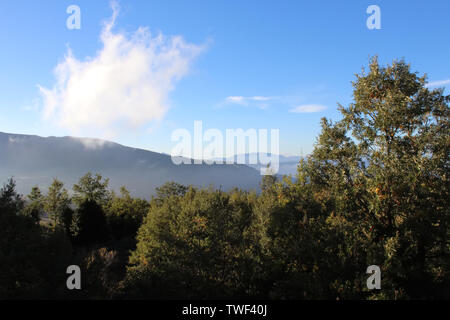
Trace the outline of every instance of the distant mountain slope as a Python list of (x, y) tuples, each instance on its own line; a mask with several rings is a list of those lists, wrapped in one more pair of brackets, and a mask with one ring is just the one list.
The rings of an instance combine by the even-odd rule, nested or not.
[(119, 144), (95, 139), (89, 140), (93, 145), (102, 145), (96, 148), (87, 148), (80, 138), (66, 137), (50, 137), (46, 138), (37, 136), (0, 133), (0, 183), (5, 182), (7, 178), (13, 176), (17, 182), (19, 193), (28, 194), (34, 184), (46, 188), (55, 177), (63, 181), (69, 190), (85, 172), (99, 173), (109, 178), (111, 187), (117, 190), (124, 184), (134, 195), (147, 198), (153, 193), (155, 188), (169, 181), (175, 181), (186, 185), (205, 186), (212, 185), (217, 188), (229, 189), (235, 186), (245, 189), (257, 188), (261, 179), (259, 171), (244, 165), (174, 165), (169, 155), (128, 147)]
[[(278, 162), (279, 160), (278, 170), (277, 175), (280, 177), (284, 175), (292, 175), (292, 177), (295, 177), (297, 173), (297, 168), (302, 157), (300, 156), (289, 156), (279, 155)], [(264, 168), (268, 165), (263, 163), (269, 160), (272, 154), (268, 154), (262, 157), (257, 153), (252, 153), (250, 154), (244, 154), (245, 159), (245, 163), (249, 164), (249, 166), (256, 169), (260, 171), (261, 168)], [(226, 159), (214, 158), (214, 160), (220, 160), (225, 161), (228, 159), (232, 160), (236, 163), (238, 163), (238, 157), (234, 156)], [(250, 156), (255, 156), (255, 159), (259, 159), (258, 164), (250, 164)]]

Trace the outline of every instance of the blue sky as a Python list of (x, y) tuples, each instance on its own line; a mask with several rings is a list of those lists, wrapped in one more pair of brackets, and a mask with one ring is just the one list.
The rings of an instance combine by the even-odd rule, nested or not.
[[(346, 105), (352, 100), (351, 82), (372, 55), (377, 54), (381, 63), (386, 64), (397, 58), (403, 58), (412, 65), (413, 70), (428, 74), (430, 82), (441, 82), (441, 86), (450, 88), (450, 40), (450, 4), (449, 0), (413, 1), (400, 0), (392, 1), (312, 1), (198, 0), (118, 1), (117, 18), (112, 22), (113, 10), (109, 1), (6, 0), (0, 2), (0, 93), (0, 131), (48, 136), (72, 135), (105, 138), (130, 146), (169, 153), (174, 144), (169, 138), (175, 129), (184, 128), (192, 131), (194, 120), (202, 120), (204, 128), (280, 129), (280, 153), (291, 154), (310, 153), (319, 130), (320, 117), (338, 119), (337, 102)], [(117, 67), (117, 63), (123, 63), (122, 51), (105, 54), (101, 36), (109, 22), (111, 29), (105, 41), (121, 38), (124, 50), (130, 55), (134, 45), (142, 49), (144, 66), (151, 60), (144, 60), (155, 53), (150, 49), (161, 32), (166, 45), (156, 50), (163, 53), (149, 72), (130, 62)], [(111, 102), (101, 92), (134, 84), (139, 77), (147, 79), (147, 87), (139, 84), (133, 99), (129, 100), (119, 95), (113, 97), (119, 105), (108, 109)], [(67, 7), (73, 4), (81, 8), (81, 30), (70, 30), (66, 28)], [(373, 3), (381, 8), (381, 30), (368, 30), (366, 8)], [(116, 68), (96, 83), (90, 75), (89, 70), (104, 70), (104, 64)], [(136, 30), (146, 26), (145, 47), (139, 47), (140, 42), (134, 38)], [(73, 89), (62, 91), (56, 84), (66, 74)], [(59, 77), (53, 72), (59, 63), (71, 69)], [(58, 97), (64, 112), (58, 111), (58, 102), (50, 106), (46, 97)], [(81, 98), (72, 98), (82, 87), (90, 92)], [(126, 71), (135, 67), (137, 78), (127, 78)], [(104, 115), (107, 119), (96, 127), (95, 122)], [(75, 60), (67, 60), (69, 47)], [(87, 107), (78, 109), (76, 103), (81, 101)], [(181, 42), (173, 42), (173, 36), (180, 36)], [(132, 106), (123, 106), (123, 101), (131, 101)], [(318, 112), (290, 112), (295, 109)], [(104, 107), (91, 106), (94, 100)], [(134, 89), (127, 86), (123, 92)]]

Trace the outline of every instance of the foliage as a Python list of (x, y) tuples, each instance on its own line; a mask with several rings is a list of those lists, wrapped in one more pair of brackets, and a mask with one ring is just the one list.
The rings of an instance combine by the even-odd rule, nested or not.
[(34, 186), (31, 191), (29, 195), (27, 196), (28, 200), (28, 202), (25, 207), (23, 213), (27, 216), (31, 217), (35, 222), (35, 223), (39, 223), (41, 217), (44, 211), (44, 197), (41, 192), (38, 186)]
[(63, 223), (67, 220), (64, 216), (68, 211), (71, 201), (69, 197), (68, 192), (64, 187), (64, 184), (60, 181), (54, 178), (53, 184), (49, 187), (47, 195), (44, 202), (44, 209), (49, 215), (51, 219), (53, 228), (60, 227), (66, 227)]
[(127, 237), (134, 237), (149, 209), (149, 204), (146, 200), (132, 197), (129, 192), (125, 187), (122, 187), (120, 193), (121, 193), (120, 197), (113, 193), (110, 200), (107, 204), (105, 208), (107, 220), (113, 236), (116, 239), (121, 239)]
[(249, 195), (238, 190), (228, 193), (217, 191), (199, 190), (191, 188), (183, 195), (174, 194), (165, 198), (164, 203), (153, 202), (149, 212), (138, 234), (138, 246), (131, 256), (130, 276), (139, 275), (151, 283), (167, 283), (169, 286), (142, 286), (142, 283), (136, 283), (133, 289), (151, 294), (156, 298), (161, 294), (192, 298), (239, 296), (246, 294), (253, 289), (248, 286), (254, 276), (258, 264), (254, 254), (258, 248), (253, 247), (252, 220), (252, 209), (248, 201)]
[(58, 298), (63, 297), (65, 292), (63, 287), (65, 283), (65, 269), (70, 263), (71, 248), (70, 243), (62, 232), (49, 232), (36, 224), (32, 217), (21, 214), (20, 210), (23, 206), (22, 200), (15, 190), (15, 182), (11, 179), (0, 191), (0, 227), (2, 231), (0, 235), (0, 299)]
[(103, 243), (109, 240), (110, 236), (109, 230), (103, 210), (101, 206), (95, 202), (90, 200), (85, 200), (77, 209), (72, 220), (71, 233), (75, 244), (83, 246), (91, 246), (97, 244)]
[(0, 190), (0, 214), (4, 215), (8, 214), (12, 214), (20, 212), (24, 206), (24, 202), (20, 195), (16, 193), (16, 183), (14, 179), (10, 178), (3, 186)]
[(88, 201), (91, 202), (95, 202), (101, 205), (103, 205), (109, 200), (110, 196), (110, 192), (108, 189), (109, 179), (105, 179), (102, 183), (102, 177), (99, 173), (94, 176), (89, 172), (87, 174), (80, 178), (79, 183), (74, 185), (73, 188), (74, 193), (73, 200), (75, 204), (80, 205), (84, 202)]

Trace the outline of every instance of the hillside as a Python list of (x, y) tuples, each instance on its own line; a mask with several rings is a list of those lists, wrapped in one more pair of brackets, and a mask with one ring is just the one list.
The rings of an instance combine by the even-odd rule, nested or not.
[(154, 189), (168, 181), (175, 181), (186, 185), (205, 186), (211, 185), (226, 190), (234, 186), (245, 189), (257, 188), (261, 179), (259, 171), (244, 165), (174, 165), (169, 155), (124, 146), (116, 143), (92, 139), (91, 142), (101, 146), (96, 148), (87, 148), (80, 138), (68, 137), (43, 137), (27, 135), (0, 133), (0, 181), (4, 182), (8, 178), (12, 176), (16, 179), (19, 193), (28, 193), (33, 185), (38, 185), (44, 188), (50, 184), (53, 178), (58, 178), (70, 187), (83, 175), (87, 172), (98, 173), (109, 178), (111, 187), (117, 190), (124, 185), (136, 196), (148, 198), (154, 191)]

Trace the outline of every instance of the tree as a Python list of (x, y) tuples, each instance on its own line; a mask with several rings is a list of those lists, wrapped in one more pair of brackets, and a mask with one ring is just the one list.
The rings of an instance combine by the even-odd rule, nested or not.
[[(312, 154), (300, 162), (295, 183), (287, 179), (277, 182), (271, 189), (275, 194), (263, 193), (256, 206), (257, 216), (264, 220), (260, 228), (265, 240), (268, 293), (271, 297), (286, 299), (334, 299), (338, 298), (357, 299), (443, 298), (449, 296), (449, 202), (448, 186), (450, 133), (448, 104), (450, 97), (444, 96), (442, 89), (431, 90), (426, 87), (426, 79), (410, 71), (410, 67), (402, 61), (395, 61), (387, 67), (381, 67), (376, 58), (372, 58), (368, 72), (363, 71), (353, 84), (355, 101), (347, 108), (340, 106), (343, 119), (334, 123), (322, 118), (322, 129)], [(365, 286), (366, 268), (374, 264), (380, 266), (383, 272), (383, 291), (370, 293)]]
[[(263, 193), (267, 193), (268, 192), (272, 189), (275, 184), (277, 180), (277, 178), (275, 174), (271, 173), (272, 174), (265, 175), (263, 176), (260, 187)], [(270, 166), (268, 163), (267, 168), (268, 172), (270, 170)]]
[(101, 206), (97, 202), (90, 200), (84, 200), (76, 210), (72, 220), (71, 233), (75, 244), (82, 246), (91, 246), (103, 243), (109, 240), (110, 236), (104, 212)]
[(6, 214), (10, 213), (17, 214), (22, 210), (24, 206), (24, 202), (22, 198), (16, 191), (16, 183), (14, 179), (10, 178), (3, 186), (0, 190), (0, 214)]
[(139, 227), (142, 223), (144, 218), (148, 212), (149, 208), (149, 203), (143, 199), (133, 198), (125, 187), (122, 187), (120, 191), (120, 197), (113, 193), (110, 200), (106, 206), (106, 217), (112, 233), (115, 239), (120, 239), (126, 237), (135, 237)]
[(74, 193), (73, 200), (76, 205), (81, 205), (84, 201), (95, 202), (101, 205), (105, 205), (110, 198), (110, 192), (108, 188), (109, 179), (105, 179), (102, 183), (102, 177), (99, 173), (94, 176), (89, 172), (87, 174), (80, 178), (79, 183), (74, 185), (73, 188)]
[(358, 75), (354, 87), (355, 102), (347, 108), (340, 107), (343, 115), (342, 125), (350, 130), (354, 140), (358, 142), (358, 152), (360, 157), (368, 161), (367, 167), (364, 171), (367, 191), (367, 203), (364, 217), (370, 221), (377, 241), (384, 245), (384, 257), (383, 265), (391, 272), (392, 288), (402, 287), (407, 295), (413, 298), (443, 294), (435, 288), (442, 287), (449, 274), (448, 263), (442, 263), (449, 259), (447, 236), (448, 240), (449, 213), (448, 208), (449, 191), (448, 184), (450, 139), (449, 108), (450, 97), (443, 94), (443, 89), (430, 90), (426, 86), (426, 76), (421, 77), (410, 71), (410, 66), (403, 61), (395, 61), (387, 67), (380, 67), (376, 57), (371, 60), (369, 72)]
[(31, 217), (36, 223), (39, 223), (41, 215), (43, 214), (44, 210), (44, 197), (41, 192), (38, 186), (34, 186), (31, 191), (29, 195), (27, 196), (28, 200), (28, 202), (24, 210), (24, 214)]
[[(449, 277), (448, 235), (449, 217), (448, 205), (449, 193), (448, 185), (450, 133), (448, 104), (450, 97), (444, 96), (442, 89), (431, 90), (426, 87), (426, 78), (410, 71), (410, 66), (403, 61), (395, 61), (387, 67), (381, 67), (376, 57), (370, 63), (369, 72), (362, 71), (353, 84), (355, 101), (346, 108), (339, 106), (344, 119), (334, 124), (324, 119), (316, 147), (306, 166), (300, 172), (299, 181), (309, 181), (313, 196), (321, 205), (323, 214), (328, 216), (326, 223), (327, 233), (334, 233), (340, 240), (340, 249), (336, 251), (345, 270), (355, 270), (357, 279), (363, 279), (365, 267), (372, 264), (381, 265), (383, 272), (383, 295), (372, 295), (371, 298), (430, 297), (443, 297)], [(359, 281), (358, 285), (351, 284), (347, 290), (364, 294)], [(352, 278), (340, 279), (336, 288), (348, 286)]]
[(64, 185), (60, 180), (54, 179), (50, 187), (49, 187), (47, 196), (45, 198), (44, 205), (44, 209), (49, 215), (53, 225), (54, 230), (57, 226), (66, 227), (63, 222), (67, 220), (63, 215), (68, 211), (71, 201), (69, 197), (68, 192), (64, 187)]
[(63, 272), (69, 263), (71, 252), (70, 244), (64, 234), (58, 231), (49, 233), (43, 228), (36, 224), (32, 217), (22, 214), (23, 202), (21, 198), (16, 192), (14, 180), (10, 179), (0, 191), (0, 295), (0, 299), (62, 298), (64, 294), (65, 274)]
[(170, 196), (152, 204), (150, 210), (138, 232), (138, 243), (130, 258), (127, 279), (130, 292), (148, 297), (182, 298), (200, 298), (239, 297), (256, 295), (258, 282), (253, 280), (259, 276), (258, 261), (256, 256), (257, 248), (252, 241), (254, 237), (252, 226), (253, 219), (251, 205), (248, 199), (249, 195), (237, 190), (227, 193), (220, 191), (190, 189), (182, 196)]
[(184, 196), (188, 190), (190, 188), (175, 182), (168, 182), (163, 185), (157, 188), (156, 189), (156, 198), (162, 199), (167, 197), (174, 196)]

